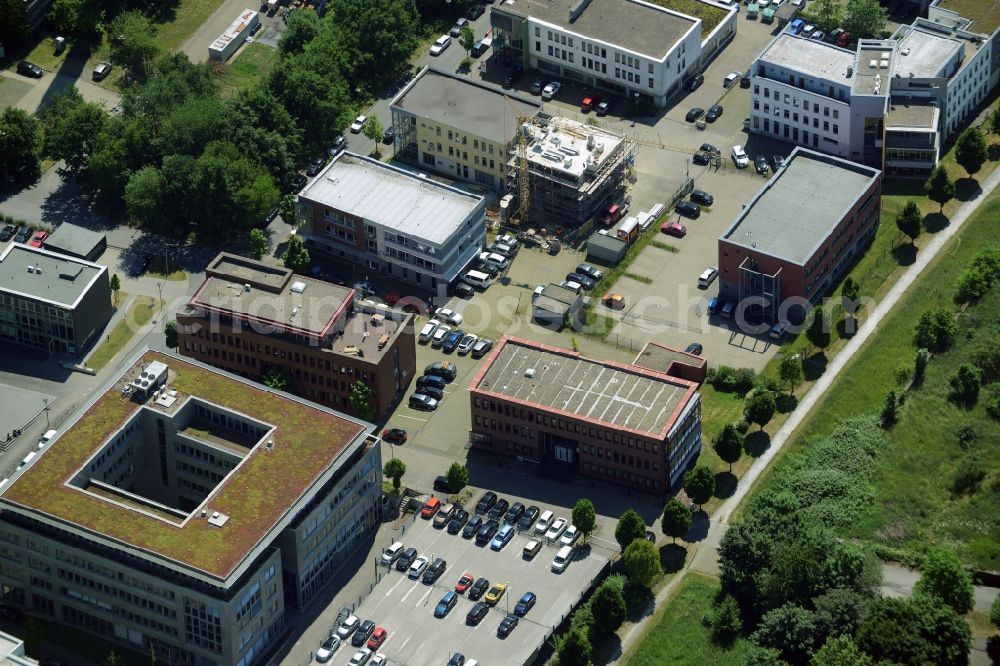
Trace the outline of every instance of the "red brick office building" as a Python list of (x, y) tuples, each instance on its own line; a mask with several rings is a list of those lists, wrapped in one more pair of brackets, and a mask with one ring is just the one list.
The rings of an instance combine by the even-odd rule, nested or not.
[(412, 314), (359, 302), (354, 289), (293, 274), (291, 270), (221, 252), (207, 267), (205, 281), (178, 316), (178, 350), (185, 355), (260, 382), (272, 370), (280, 371), (290, 382), (289, 392), (350, 414), (351, 385), (360, 380), (373, 389), (374, 420), (385, 418), (415, 374), (415, 346)]
[(576, 352), (505, 335), (496, 346), (469, 386), (472, 417), (472, 446), (477, 449), (544, 465), (564, 465), (569, 471), (644, 492), (664, 493), (677, 484), (686, 467), (698, 456), (701, 448), (700, 396), (697, 383), (637, 365), (587, 359)]
[(746, 303), (749, 298), (762, 307), (766, 320), (772, 323), (802, 317), (808, 303), (815, 304), (830, 289), (873, 239), (878, 229), (881, 207), (881, 172), (877, 169), (797, 146), (784, 165), (745, 207), (731, 226), (718, 240), (720, 299)]

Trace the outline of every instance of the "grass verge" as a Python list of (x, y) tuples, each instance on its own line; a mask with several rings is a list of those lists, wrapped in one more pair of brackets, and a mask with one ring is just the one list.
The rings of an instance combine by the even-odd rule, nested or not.
[(229, 63), (218, 66), (220, 73), (215, 76), (222, 88), (224, 97), (229, 97), (249, 88), (257, 82), (263, 79), (278, 62), (278, 53), (275, 49), (256, 42), (245, 46)]
[[(95, 371), (99, 371), (130, 341), (137, 330), (149, 322), (159, 305), (158, 299), (147, 296), (136, 296), (124, 318), (118, 323), (104, 341), (91, 355), (86, 364)], [(127, 294), (119, 293), (119, 298), (122, 302), (127, 298)]]

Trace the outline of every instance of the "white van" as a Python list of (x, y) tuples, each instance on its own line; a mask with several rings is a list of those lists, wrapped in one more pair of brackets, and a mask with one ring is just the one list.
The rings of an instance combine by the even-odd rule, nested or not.
[(381, 563), (386, 566), (391, 566), (401, 555), (404, 549), (403, 543), (397, 541), (383, 551), (381, 558)]
[(490, 252), (484, 252), (479, 255), (479, 260), (489, 266), (495, 267), (498, 270), (504, 270), (509, 264), (509, 260), (505, 257), (499, 254)]
[(45, 432), (41, 437), (38, 443), (38, 448), (40, 449), (51, 442), (57, 434), (56, 430), (52, 429)]
[(535, 533), (544, 535), (550, 526), (553, 519), (553, 512), (549, 510), (545, 510), (541, 515), (535, 525)]
[(35, 458), (37, 454), (33, 451), (28, 453), (19, 465), (17, 469), (19, 470), (25, 467)]
[(473, 270), (469, 270), (461, 279), (462, 282), (474, 287), (482, 289), (488, 288), (492, 282), (491, 276), (484, 272)]
[(648, 214), (655, 220), (659, 218), (665, 210), (665, 205), (662, 203), (657, 203), (650, 209)]
[(553, 572), (560, 573), (566, 569), (573, 555), (573, 549), (569, 546), (563, 546), (556, 555), (551, 564), (551, 568)]
[(638, 222), (642, 231), (647, 230), (652, 223), (654, 219), (653, 215), (649, 212), (640, 212), (637, 217), (638, 218)]

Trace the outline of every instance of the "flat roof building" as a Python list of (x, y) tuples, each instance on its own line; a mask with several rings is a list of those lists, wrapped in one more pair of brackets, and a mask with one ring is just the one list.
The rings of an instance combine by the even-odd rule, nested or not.
[(97, 232), (69, 223), (62, 223), (44, 242), (44, 248), (71, 257), (78, 258), (93, 262), (101, 256), (107, 247), (107, 239), (105, 234)]
[(544, 287), (532, 304), (532, 320), (542, 325), (560, 329), (567, 325), (580, 324), (579, 315), (582, 305), (582, 296), (573, 290), (554, 283), (550, 283)]
[(107, 267), (44, 249), (12, 242), (0, 257), (0, 338), (49, 353), (66, 353), (79, 356), (95, 342), (112, 315), (110, 282)]
[(394, 130), (394, 149), (397, 157), (455, 179), (479, 184), (498, 191), (503, 189), (505, 181), (505, 155), (515, 137), (521, 118), (534, 119), (543, 107), (540, 103), (490, 84), (427, 67), (400, 92), (390, 105)]
[(562, 469), (567, 475), (582, 474), (646, 492), (663, 493), (676, 484), (688, 464), (697, 457), (701, 445), (700, 426), (700, 401), (696, 383), (647, 368), (614, 362), (591, 360), (575, 352), (505, 335), (496, 346), (469, 385), (473, 417), (472, 440), (474, 448)]
[(485, 202), (483, 198), (431, 180), (411, 172), (348, 152), (342, 152), (309, 184), (298, 195), (297, 216), (306, 226), (302, 233), (310, 250), (318, 250), (334, 258), (355, 263), (367, 269), (390, 275), (428, 290), (453, 282), (478, 255), (485, 243)]
[(778, 315), (783, 307), (805, 309), (827, 291), (875, 235), (879, 224), (881, 171), (797, 146), (782, 167), (744, 207), (733, 223), (719, 239), (720, 295), (729, 300), (756, 299), (746, 304), (763, 307), (765, 319), (772, 322), (797, 318)]
[(178, 316), (178, 351), (188, 356), (260, 382), (273, 373), (280, 373), (289, 383), (288, 391), (335, 409), (350, 412), (351, 385), (360, 380), (372, 389), (372, 419), (385, 419), (415, 373), (415, 353), (412, 315), (391, 308), (360, 301), (355, 289), (295, 274), (290, 270), (222, 252), (207, 266), (205, 281)]
[[(49, 621), (66, 624), (113, 642), (119, 641), (164, 663), (246, 666), (284, 637), (288, 607), (304, 607), (324, 589), (357, 547), (367, 541), (380, 522), (381, 450), (369, 424), (192, 361), (146, 349), (132, 358), (124, 373), (108, 380), (61, 428), (56, 438), (15, 472), (0, 494), (0, 534), (10, 555), (0, 574), (7, 602)], [(130, 390), (158, 362), (167, 368), (164, 386), (150, 394)]]

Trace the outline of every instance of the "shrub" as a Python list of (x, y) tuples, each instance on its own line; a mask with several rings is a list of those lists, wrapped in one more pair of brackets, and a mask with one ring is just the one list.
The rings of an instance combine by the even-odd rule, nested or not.
[(742, 630), (742, 623), (739, 606), (731, 595), (726, 595), (720, 604), (715, 606), (709, 616), (710, 635), (713, 641), (722, 645), (730, 645)]
[(990, 616), (990, 620), (993, 625), (1000, 628), (1000, 596), (997, 596), (994, 601), (991, 607)]
[(951, 397), (955, 400), (970, 405), (975, 404), (978, 398), (981, 382), (981, 372), (978, 367), (968, 364), (961, 364), (955, 374), (949, 378), (949, 384), (951, 388)]
[(968, 449), (970, 444), (974, 443), (978, 439), (979, 433), (975, 423), (968, 423), (959, 427), (956, 432), (956, 435), (960, 448), (964, 450)]
[(993, 384), (987, 387), (984, 392), (983, 401), (983, 405), (988, 415), (994, 419), (1000, 420), (1000, 385)]
[(921, 348), (915, 353), (914, 362), (914, 370), (913, 377), (915, 383), (920, 383), (923, 379), (926, 369), (930, 359), (930, 353), (926, 348)]
[(881, 422), (884, 429), (890, 429), (898, 420), (900, 408), (902, 404), (902, 396), (894, 389), (892, 389), (886, 394), (881, 414)]
[(735, 369), (731, 367), (723, 365), (709, 370), (705, 380), (717, 390), (724, 392), (737, 392), (744, 393), (753, 387), (756, 376), (754, 370), (747, 368)]
[(914, 341), (918, 348), (925, 348), (932, 351), (942, 351), (950, 347), (958, 332), (958, 326), (951, 312), (943, 308), (935, 308), (922, 311), (915, 328)]
[(905, 386), (909, 382), (911, 374), (911, 368), (907, 365), (900, 365), (895, 372), (895, 379), (898, 386)]
[(981, 380), (984, 385), (1000, 381), (1000, 328), (993, 327), (984, 331), (980, 335), (970, 354), (970, 361), (981, 370)]
[(978, 460), (968, 460), (962, 462), (959, 466), (952, 480), (951, 487), (952, 494), (957, 497), (975, 493), (986, 476), (987, 472), (984, 466)]

